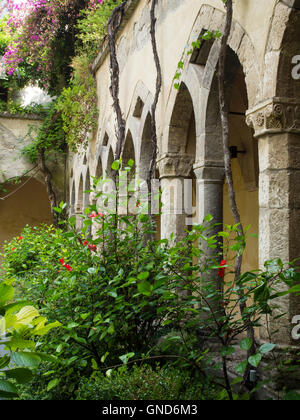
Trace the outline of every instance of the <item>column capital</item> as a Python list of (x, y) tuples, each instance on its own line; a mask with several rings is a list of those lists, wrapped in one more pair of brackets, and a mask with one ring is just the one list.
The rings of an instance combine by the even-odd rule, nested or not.
[(299, 99), (284, 97), (274, 97), (263, 102), (246, 112), (246, 121), (247, 125), (254, 129), (255, 133), (254, 137), (259, 137), (264, 135), (280, 133), (295, 133), (300, 134), (300, 101)]
[(223, 165), (222, 167), (220, 162), (220, 166), (210, 166), (206, 165), (204, 166), (200, 166), (196, 163), (193, 168), (195, 174), (198, 181), (202, 181), (214, 183), (219, 183), (223, 184), (224, 182), (225, 174), (225, 170)]
[(194, 155), (179, 155), (175, 153), (166, 153), (159, 158), (157, 162), (158, 168), (159, 168), (160, 178), (185, 177), (189, 177), (193, 167), (194, 159)]

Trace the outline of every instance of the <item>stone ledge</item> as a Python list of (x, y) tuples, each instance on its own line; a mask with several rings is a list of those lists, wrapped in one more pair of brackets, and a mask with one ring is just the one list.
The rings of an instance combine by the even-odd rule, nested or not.
[(5, 111), (6, 112), (0, 112), (0, 118), (15, 119), (29, 120), (38, 121), (42, 121), (43, 119), (43, 117), (37, 114), (19, 114), (21, 113), (14, 114), (10, 113)]

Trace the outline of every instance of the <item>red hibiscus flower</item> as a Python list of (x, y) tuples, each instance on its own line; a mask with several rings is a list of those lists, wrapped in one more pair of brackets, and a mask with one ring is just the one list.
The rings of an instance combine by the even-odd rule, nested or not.
[(226, 260), (222, 260), (220, 264), (221, 267), (219, 268), (218, 273), (219, 277), (224, 278), (225, 276), (225, 268), (222, 267), (226, 265), (227, 265), (227, 261)]
[(22, 240), (23, 238), (24, 237), (20, 236), (19, 235), (18, 240)]
[(73, 269), (72, 268), (69, 264), (65, 264), (64, 267), (70, 272), (72, 272)]
[(97, 250), (97, 246), (95, 245), (89, 244), (88, 246), (90, 250), (91, 251), (92, 251), (96, 252)]
[(65, 264), (65, 263), (64, 259), (60, 259), (59, 262), (62, 263), (60, 264), (64, 266)]

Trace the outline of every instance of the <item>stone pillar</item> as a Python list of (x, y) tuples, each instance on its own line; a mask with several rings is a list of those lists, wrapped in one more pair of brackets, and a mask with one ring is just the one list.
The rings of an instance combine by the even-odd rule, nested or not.
[(75, 209), (76, 224), (76, 228), (77, 230), (81, 230), (83, 224), (82, 211), (82, 204), (80, 203), (79, 205), (78, 203)]
[(158, 160), (158, 164), (160, 176), (162, 193), (161, 200), (162, 204), (161, 215), (161, 239), (170, 239), (172, 233), (174, 242), (179, 241), (185, 236), (187, 227), (186, 222), (187, 217), (184, 206), (184, 180), (190, 177), (193, 163), (193, 157), (188, 155), (179, 156), (175, 154), (168, 153)]
[[(224, 168), (220, 161), (220, 166), (204, 166), (194, 165), (194, 170), (197, 180), (197, 210), (198, 222), (202, 223), (205, 216), (212, 214), (214, 223), (219, 223), (223, 224), (223, 196), (224, 174)], [(217, 232), (222, 229), (222, 225), (216, 228)]]
[[(263, 269), (265, 261), (277, 258), (281, 258), (285, 263), (300, 257), (300, 234), (299, 230), (300, 220), (300, 102), (286, 98), (273, 98), (247, 112), (247, 122), (255, 131), (255, 137), (258, 141), (259, 169), (259, 266)], [(275, 320), (270, 319), (270, 329), (275, 339), (278, 344), (300, 344), (292, 339), (293, 319), (296, 315), (300, 315), (300, 299), (293, 296), (288, 295), (277, 300), (278, 309), (275, 314), (287, 313), (284, 317)], [(267, 339), (267, 329), (261, 328), (261, 339)], [(281, 289), (286, 290), (284, 284)]]

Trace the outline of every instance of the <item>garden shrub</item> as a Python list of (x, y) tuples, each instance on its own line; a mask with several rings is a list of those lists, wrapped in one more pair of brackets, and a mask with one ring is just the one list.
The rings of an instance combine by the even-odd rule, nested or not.
[[(229, 258), (229, 251), (243, 253), (247, 237), (241, 236), (237, 226), (226, 226), (224, 231), (212, 235), (210, 230), (215, 228), (211, 216), (206, 217), (203, 224), (194, 226), (182, 241), (172, 245), (166, 240), (153, 240), (154, 227), (152, 219), (143, 213), (141, 202), (137, 200), (135, 213), (124, 215), (100, 212), (96, 205), (88, 207), (82, 216), (82, 230), (75, 230), (76, 218), (72, 217), (62, 230), (44, 226), (37, 228), (26, 227), (21, 236), (5, 246), (4, 272), (7, 277), (15, 280), (21, 295), (37, 304), (49, 321), (58, 320), (64, 327), (44, 337), (40, 344), (43, 351), (57, 355), (59, 363), (51, 370), (42, 370), (31, 385), (30, 398), (51, 399), (75, 399), (82, 380), (88, 382), (113, 366), (130, 363), (138, 360), (149, 361), (154, 359), (184, 369), (194, 369), (201, 378), (200, 383), (208, 380), (224, 388), (221, 398), (239, 398), (233, 391), (233, 385), (240, 383), (244, 385), (248, 370), (259, 366), (265, 354), (273, 351), (275, 347), (270, 336), (270, 342), (259, 347), (251, 337), (245, 335), (249, 326), (260, 327), (264, 317), (273, 314), (272, 301), (288, 292), (278, 292), (278, 285), (283, 282), (290, 288), (297, 281), (298, 275), (294, 268), (278, 259), (265, 263), (265, 270), (244, 273), (235, 283), (230, 267), (235, 264)], [(238, 348), (244, 352), (246, 358), (234, 367), (238, 377), (232, 385), (228, 378), (228, 361)], [(212, 355), (209, 344), (211, 337), (219, 343), (219, 353)], [(223, 370), (224, 377), (216, 379), (212, 372)], [(56, 210), (61, 214), (65, 207), (62, 202)], [(94, 233), (94, 240), (90, 236), (91, 229)]]
[(41, 362), (51, 362), (56, 361), (54, 357), (38, 351), (38, 345), (35, 340), (41, 337), (60, 325), (57, 321), (51, 323), (47, 323), (47, 318), (41, 316), (39, 311), (26, 300), (14, 300), (15, 289), (12, 285), (12, 281), (6, 280), (0, 281), (0, 398), (9, 399), (18, 397), (19, 393), (19, 385), (29, 382), (33, 376), (32, 370), (38, 367)]
[(148, 365), (135, 366), (132, 368), (123, 367), (110, 373), (110, 375), (101, 374), (93, 376), (89, 379), (85, 378), (80, 381), (79, 388), (76, 394), (76, 400), (176, 400), (196, 400), (213, 399), (217, 394), (214, 388), (203, 385), (197, 376), (193, 377), (192, 373), (188, 370), (184, 371), (178, 368), (170, 367), (152, 367)]

